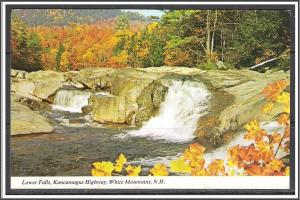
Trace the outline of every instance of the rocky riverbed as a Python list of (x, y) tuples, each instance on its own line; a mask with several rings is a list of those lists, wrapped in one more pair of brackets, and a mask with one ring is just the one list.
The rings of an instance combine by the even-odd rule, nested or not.
[[(125, 69), (96, 68), (72, 72), (39, 71), (30, 73), (15, 70), (11, 70), (11, 110), (12, 118), (11, 124), (12, 128), (11, 135), (42, 133), (48, 133), (54, 131), (50, 120), (42, 116), (44, 111), (49, 111), (55, 102), (55, 98), (62, 90), (69, 91), (84, 91), (88, 93), (86, 100), (81, 99), (76, 109), (85, 113), (90, 113), (94, 121), (109, 126), (129, 126), (140, 127), (152, 117), (159, 114), (160, 107), (169, 89), (168, 83), (172, 80), (202, 82), (211, 94), (207, 112), (198, 119), (197, 126), (194, 134), (199, 138), (213, 145), (219, 145), (234, 137), (233, 133), (243, 126), (248, 120), (255, 119), (264, 121), (273, 119), (281, 108), (274, 109), (273, 113), (266, 115), (261, 114), (260, 108), (265, 102), (260, 92), (267, 84), (280, 79), (289, 79), (289, 73), (281, 71), (270, 73), (260, 73), (248, 70), (204, 71), (194, 68), (174, 67), (161, 67), (157, 68)], [(78, 101), (79, 96), (75, 97)]]
[(289, 80), (289, 73), (283, 71), (264, 73), (260, 73), (248, 70), (204, 71), (195, 68), (173, 67), (161, 67), (160, 68), (122, 69), (96, 68), (69, 72), (40, 71), (28, 73), (23, 71), (11, 70), (11, 144), (12, 174), (20, 176), (27, 175), (89, 175), (90, 163), (97, 160), (114, 160), (119, 153), (125, 153), (134, 164), (141, 164), (145, 169), (150, 167), (156, 162), (168, 164), (169, 160), (173, 159), (179, 155), (189, 143), (197, 142), (205, 146), (209, 152), (232, 141), (241, 130), (247, 121), (256, 119), (267, 122), (273, 120), (279, 112), (280, 108), (275, 107), (271, 113), (267, 115), (262, 114), (261, 107), (265, 102), (261, 93), (262, 89), (268, 84), (276, 80), (285, 79)]

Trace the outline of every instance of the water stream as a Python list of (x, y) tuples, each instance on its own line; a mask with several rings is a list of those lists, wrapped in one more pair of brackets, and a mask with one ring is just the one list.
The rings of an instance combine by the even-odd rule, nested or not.
[(159, 115), (151, 118), (148, 122), (146, 122), (140, 130), (136, 130), (128, 133), (127, 136), (145, 137), (149, 137), (153, 139), (163, 139), (167, 141), (174, 142), (186, 142), (190, 141), (195, 137), (194, 134), (197, 125), (198, 119), (206, 113), (208, 107), (209, 93), (206, 88), (205, 85), (199, 82), (185, 81), (172, 81), (169, 87), (165, 100), (162, 104), (160, 110)]
[(91, 95), (91, 93), (87, 91), (82, 90), (70, 89), (62, 89), (58, 91), (55, 97), (52, 109), (57, 110), (59, 110), (73, 112), (77, 113), (76, 112), (80, 113), (81, 111), (81, 107), (82, 107), (88, 104), (88, 100)]
[(209, 94), (205, 87), (202, 83), (177, 81), (171, 83), (167, 94), (165, 100), (162, 104), (158, 115), (152, 118), (139, 130), (115, 128), (108, 128), (96, 122), (92, 122), (91, 116), (81, 113), (81, 107), (87, 104), (90, 93), (82, 90), (60, 90), (56, 95), (52, 111), (43, 113), (47, 117), (53, 120), (55, 124), (55, 133), (31, 135), (19, 137), (13, 137), (11, 141), (11, 154), (12, 166), (11, 170), (13, 176), (81, 176), (90, 175), (91, 163), (95, 161), (114, 161), (120, 152), (125, 154), (130, 162), (134, 164), (141, 164), (145, 170), (142, 173), (147, 176), (147, 170), (157, 162), (168, 164), (170, 160), (172, 160), (179, 156), (189, 144), (195, 142), (193, 134), (196, 128), (197, 119), (206, 113), (208, 106)]

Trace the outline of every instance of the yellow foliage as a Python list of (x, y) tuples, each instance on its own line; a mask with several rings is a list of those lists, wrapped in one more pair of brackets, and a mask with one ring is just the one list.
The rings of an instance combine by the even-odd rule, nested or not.
[(262, 112), (266, 114), (266, 113), (270, 113), (270, 111), (271, 111), (273, 107), (273, 103), (271, 102), (269, 102), (265, 104), (262, 109)]
[(190, 167), (184, 159), (185, 158), (181, 157), (176, 160), (171, 161), (170, 164), (171, 171), (175, 172), (184, 173), (189, 173), (191, 172), (191, 168)]
[(151, 168), (150, 173), (154, 176), (168, 176), (168, 172), (166, 166), (162, 164), (156, 163), (152, 169)]
[(155, 29), (158, 29), (156, 28), (160, 25), (159, 24), (158, 22), (153, 22), (147, 26), (148, 31), (149, 33), (153, 33)]
[(126, 157), (121, 153), (116, 161), (116, 164), (114, 170), (117, 172), (121, 172), (123, 167), (123, 166), (127, 161)]
[(260, 129), (259, 123), (255, 120), (254, 120), (250, 122), (245, 125), (245, 129), (246, 128), (248, 132), (255, 131), (259, 131)]
[(138, 166), (133, 166), (129, 165), (126, 167), (126, 171), (129, 177), (130, 176), (139, 176), (139, 174), (141, 171), (141, 166), (140, 165)]
[(103, 162), (94, 162), (93, 165), (93, 169), (91, 171), (92, 176), (111, 176), (111, 174), (114, 169), (113, 163), (111, 162), (101, 161)]
[(290, 176), (290, 167), (289, 166), (285, 168), (285, 176)]
[(267, 163), (266, 167), (273, 171), (275, 171), (279, 172), (284, 166), (283, 162), (281, 160), (276, 159), (272, 160), (268, 165)]
[(286, 92), (282, 92), (281, 94), (277, 96), (277, 102), (282, 103), (287, 105), (290, 104), (290, 94)]
[(245, 129), (246, 128), (248, 132), (244, 135), (244, 139), (249, 140), (255, 139), (253, 140), (257, 141), (260, 140), (262, 137), (267, 135), (265, 131), (260, 128), (259, 124), (256, 120), (252, 120), (254, 121), (251, 121), (245, 125)]

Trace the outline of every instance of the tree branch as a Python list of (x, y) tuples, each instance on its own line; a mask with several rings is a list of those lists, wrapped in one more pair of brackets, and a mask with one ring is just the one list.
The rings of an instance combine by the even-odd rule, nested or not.
[(279, 57), (275, 57), (277, 58), (273, 58), (266, 61), (260, 63), (249, 68), (250, 69), (254, 69), (258, 67), (262, 66), (267, 63), (277, 60)]

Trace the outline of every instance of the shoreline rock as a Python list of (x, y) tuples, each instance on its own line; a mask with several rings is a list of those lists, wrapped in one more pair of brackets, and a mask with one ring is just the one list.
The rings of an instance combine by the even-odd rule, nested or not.
[(157, 114), (168, 90), (165, 81), (176, 79), (190, 79), (203, 82), (212, 93), (212, 97), (208, 113), (200, 118), (198, 122), (198, 127), (195, 133), (199, 141), (202, 140), (209, 145), (218, 146), (222, 144), (234, 136), (234, 133), (243, 127), (246, 122), (253, 119), (264, 120), (272, 120), (278, 113), (281, 108), (275, 108), (273, 113), (267, 117), (260, 112), (260, 108), (265, 102), (260, 92), (268, 84), (280, 79), (284, 79), (289, 80), (289, 73), (281, 71), (269, 73), (261, 73), (245, 69), (241, 70), (214, 70), (206, 71), (195, 68), (179, 67), (164, 67), (136, 68), (117, 69), (105, 68), (89, 68), (76, 72), (69, 72), (65, 73), (50, 71), (41, 71), (26, 73), (13, 70), (11, 72), (12, 81), (11, 88), (13, 96), (18, 97), (20, 103), (28, 106), (34, 110), (39, 109), (38, 104), (52, 103), (57, 91), (65, 85), (70, 84), (77, 88), (85, 89), (90, 91), (95, 94), (90, 97), (88, 105), (82, 108), (83, 112), (87, 113), (91, 112), (94, 120), (108, 125), (115, 124), (140, 127), (146, 121)]
[(41, 133), (48, 133), (53, 132), (54, 129), (52, 125), (49, 123), (47, 118), (40, 115), (31, 110), (27, 107), (16, 102), (13, 102), (11, 106), (11, 136), (28, 134)]

